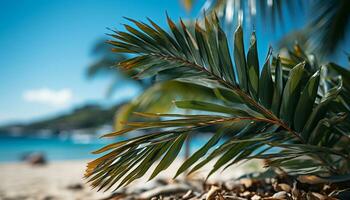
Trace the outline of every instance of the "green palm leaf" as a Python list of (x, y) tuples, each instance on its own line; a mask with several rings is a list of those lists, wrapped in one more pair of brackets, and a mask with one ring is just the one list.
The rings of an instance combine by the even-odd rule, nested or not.
[[(157, 160), (161, 160), (153, 172), (150, 178), (154, 177), (169, 166), (178, 154), (186, 138), (193, 134), (200, 134), (203, 128), (212, 127), (215, 132), (211, 139), (201, 148), (185, 161), (176, 174), (176, 176), (187, 170), (194, 172), (215, 158), (218, 159), (209, 175), (222, 168), (226, 168), (242, 160), (254, 158), (269, 159), (270, 166), (277, 166), (295, 174), (308, 174), (321, 173), (325, 176), (332, 176), (340, 167), (342, 174), (350, 173), (349, 168), (344, 169), (343, 165), (336, 160), (348, 158), (347, 151), (338, 142), (342, 135), (335, 132), (333, 128), (344, 121), (342, 117), (334, 118), (338, 113), (330, 109), (337, 100), (342, 87), (341, 79), (332, 80), (340, 84), (328, 87), (321, 99), (315, 98), (315, 91), (320, 88), (320, 82), (311, 73), (307, 73), (304, 61), (288, 67), (278, 63), (272, 72), (270, 54), (266, 60), (260, 76), (257, 72), (258, 67), (255, 36), (253, 34), (251, 46), (247, 58), (244, 50), (242, 29), (238, 27), (235, 35), (234, 54), (235, 62), (231, 61), (227, 42), (216, 17), (211, 18), (206, 17), (205, 28), (197, 24), (194, 33), (189, 31), (183, 23), (179, 29), (168, 16), (168, 23), (173, 35), (170, 35), (154, 23), (150, 26), (131, 20), (140, 29), (132, 29), (127, 25), (127, 32), (116, 31), (111, 35), (116, 39), (110, 42), (118, 52), (131, 52), (136, 56), (119, 64), (123, 70), (139, 70), (137, 77), (155, 76), (158, 81), (177, 81), (183, 83), (197, 85), (204, 91), (214, 91), (207, 100), (188, 99), (174, 102), (179, 109), (193, 110), (195, 114), (179, 114), (137, 113), (141, 119), (126, 123), (123, 130), (105, 135), (111, 137), (129, 132), (132, 138), (114, 143), (95, 152), (106, 154), (89, 163), (86, 174), (94, 186), (107, 189), (118, 182), (118, 187), (124, 186), (143, 176)], [(295, 116), (300, 114), (303, 104), (312, 107), (305, 118), (306, 123), (299, 122)], [(298, 171), (293, 170), (291, 160), (313, 161)], [(132, 136), (134, 130), (148, 130), (143, 136)], [(324, 135), (316, 135), (321, 127), (328, 132)], [(276, 151), (271, 153), (269, 149), (277, 147)], [(283, 77), (288, 77), (285, 85)], [(190, 93), (192, 88), (185, 90)], [(275, 102), (281, 106), (274, 106)], [(235, 63), (234, 68), (230, 63)], [(217, 145), (220, 140), (224, 141)]]

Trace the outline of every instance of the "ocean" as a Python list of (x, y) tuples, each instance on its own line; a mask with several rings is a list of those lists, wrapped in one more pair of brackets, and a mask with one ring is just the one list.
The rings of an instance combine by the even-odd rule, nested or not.
[[(33, 153), (42, 153), (48, 161), (71, 160), (93, 159), (99, 157), (90, 153), (116, 140), (106, 139), (99, 139), (95, 136), (87, 135), (77, 135), (61, 137), (57, 136), (36, 136), (32, 135), (28, 136), (13, 136), (4, 134), (0, 136), (0, 162), (18, 162), (22, 160), (27, 155)], [(196, 150), (208, 140), (209, 136), (193, 137), (191, 141), (191, 150), (192, 152)]]

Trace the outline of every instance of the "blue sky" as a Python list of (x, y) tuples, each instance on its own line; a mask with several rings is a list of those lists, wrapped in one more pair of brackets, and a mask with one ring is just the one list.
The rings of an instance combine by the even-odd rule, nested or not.
[(106, 104), (130, 97), (137, 92), (134, 87), (126, 85), (124, 89), (117, 91), (113, 99), (105, 100), (105, 93), (110, 79), (103, 79), (88, 81), (84, 74), (87, 66), (94, 60), (91, 51), (95, 43), (107, 33), (106, 27), (120, 27), (120, 24), (127, 22), (121, 16), (126, 16), (137, 19), (144, 19), (150, 17), (160, 24), (165, 26), (165, 9), (170, 15), (175, 18), (188, 16), (177, 0), (149, 0), (141, 2), (140, 0), (112, 0), (108, 1), (100, 0), (30, 0), (12, 1), (0, 0), (0, 73), (2, 77), (0, 87), (0, 124), (15, 120), (30, 120), (53, 115), (58, 112), (67, 110), (71, 107), (87, 102), (101, 102)]
[[(110, 100), (105, 98), (106, 88), (111, 80), (107, 78), (90, 81), (86, 78), (85, 71), (88, 65), (95, 60), (91, 52), (95, 43), (105, 37), (105, 33), (108, 33), (107, 27), (114, 28), (121, 28), (121, 23), (126, 23), (124, 16), (144, 21), (148, 16), (165, 28), (165, 10), (174, 19), (198, 16), (198, 11), (204, 0), (197, 2), (196, 6), (192, 13), (186, 13), (178, 0), (47, 0), (23, 0), (19, 1), (5, 0), (0, 0), (0, 72), (1, 76), (0, 93), (0, 124), (16, 121), (22, 121), (35, 120), (70, 110), (70, 108), (90, 102), (96, 102), (108, 105), (131, 97), (138, 93), (138, 89), (129, 84), (124, 84)], [(278, 40), (284, 32), (281, 28), (272, 34), (268, 32), (259, 31), (264, 25), (256, 25), (259, 51), (261, 59), (265, 56), (268, 46)], [(298, 19), (285, 19), (285, 30), (299, 28), (304, 24), (305, 15), (300, 14)]]

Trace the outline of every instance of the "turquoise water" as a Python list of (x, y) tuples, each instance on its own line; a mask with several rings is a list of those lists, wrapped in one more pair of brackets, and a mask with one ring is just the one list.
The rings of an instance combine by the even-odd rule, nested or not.
[[(41, 137), (29, 136), (25, 137), (21, 136), (16, 137), (12, 136), (0, 135), (0, 162), (17, 162), (21, 160), (25, 154), (36, 152), (40, 152), (44, 154), (49, 161), (56, 160), (63, 160), (86, 159), (92, 159), (98, 157), (90, 153), (92, 151), (98, 149), (111, 142), (114, 140), (107, 140), (99, 139), (92, 137), (75, 138), (69, 137), (64, 138), (55, 136), (47, 137)], [(209, 136), (202, 136), (204, 137), (193, 138), (191, 144), (191, 151), (193, 151), (206, 142)]]

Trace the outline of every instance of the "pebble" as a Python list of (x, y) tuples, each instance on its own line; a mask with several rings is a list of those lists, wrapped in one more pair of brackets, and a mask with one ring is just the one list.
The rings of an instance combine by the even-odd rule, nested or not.
[(314, 192), (308, 192), (307, 195), (307, 200), (326, 200), (327, 198), (327, 197), (321, 194)]
[(247, 197), (251, 196), (251, 192), (247, 191), (246, 191), (241, 194), (243, 197)]
[[(244, 180), (238, 181), (229, 181), (214, 185), (206, 184), (201, 184), (203, 189), (199, 188), (201, 181), (196, 182), (197, 186), (195, 188), (191, 181), (187, 181), (185, 180), (169, 182), (168, 185), (158, 185), (160, 184), (165, 184), (157, 182), (157, 187), (151, 190), (145, 191), (138, 195), (134, 193), (135, 194), (132, 199), (140, 199), (163, 200), (171, 200), (175, 199), (194, 200), (248, 200), (248, 199), (255, 200), (271, 199), (276, 200), (297, 200), (301, 199), (310, 200), (326, 200), (330, 197), (316, 192), (305, 192), (296, 187), (298, 186), (296, 181), (291, 185), (284, 183), (273, 182), (273, 185), (259, 185), (259, 182)], [(270, 191), (274, 189), (278, 189), (277, 192), (272, 195)], [(269, 192), (264, 192), (268, 186), (270, 188)], [(248, 191), (252, 189), (255, 191)], [(250, 187), (251, 189), (245, 190)]]
[(40, 153), (34, 153), (29, 155), (25, 158), (25, 159), (27, 163), (31, 164), (32, 165), (43, 165), (47, 164), (47, 160), (44, 154)]
[(256, 195), (255, 194), (252, 198), (251, 196), (251, 200), (261, 200), (262, 198), (260, 196)]
[(278, 183), (277, 188), (281, 190), (279, 191), (284, 191), (289, 193), (291, 190), (291, 186), (287, 185), (289, 184), (282, 183), (280, 184), (279, 185)]
[(283, 191), (282, 191), (275, 193), (272, 197), (272, 198), (279, 199), (288, 199), (288, 195), (287, 192)]
[(323, 179), (318, 177), (314, 175), (304, 175), (302, 176), (298, 176), (298, 178), (297, 178), (299, 182), (303, 183), (312, 184), (316, 184), (323, 183), (324, 181)]
[(326, 184), (325, 186), (324, 184), (323, 190), (327, 190), (331, 189), (331, 186)]
[(207, 194), (206, 200), (210, 200), (215, 199), (215, 196), (220, 189), (219, 187), (215, 186), (211, 186), (211, 187)]
[(253, 180), (252, 179), (244, 178), (242, 179), (240, 179), (240, 183), (242, 184), (247, 188), (251, 187), (253, 183)]
[(79, 183), (75, 183), (77, 184), (72, 184), (67, 186), (67, 189), (72, 190), (82, 190), (83, 189), (83, 185)]

